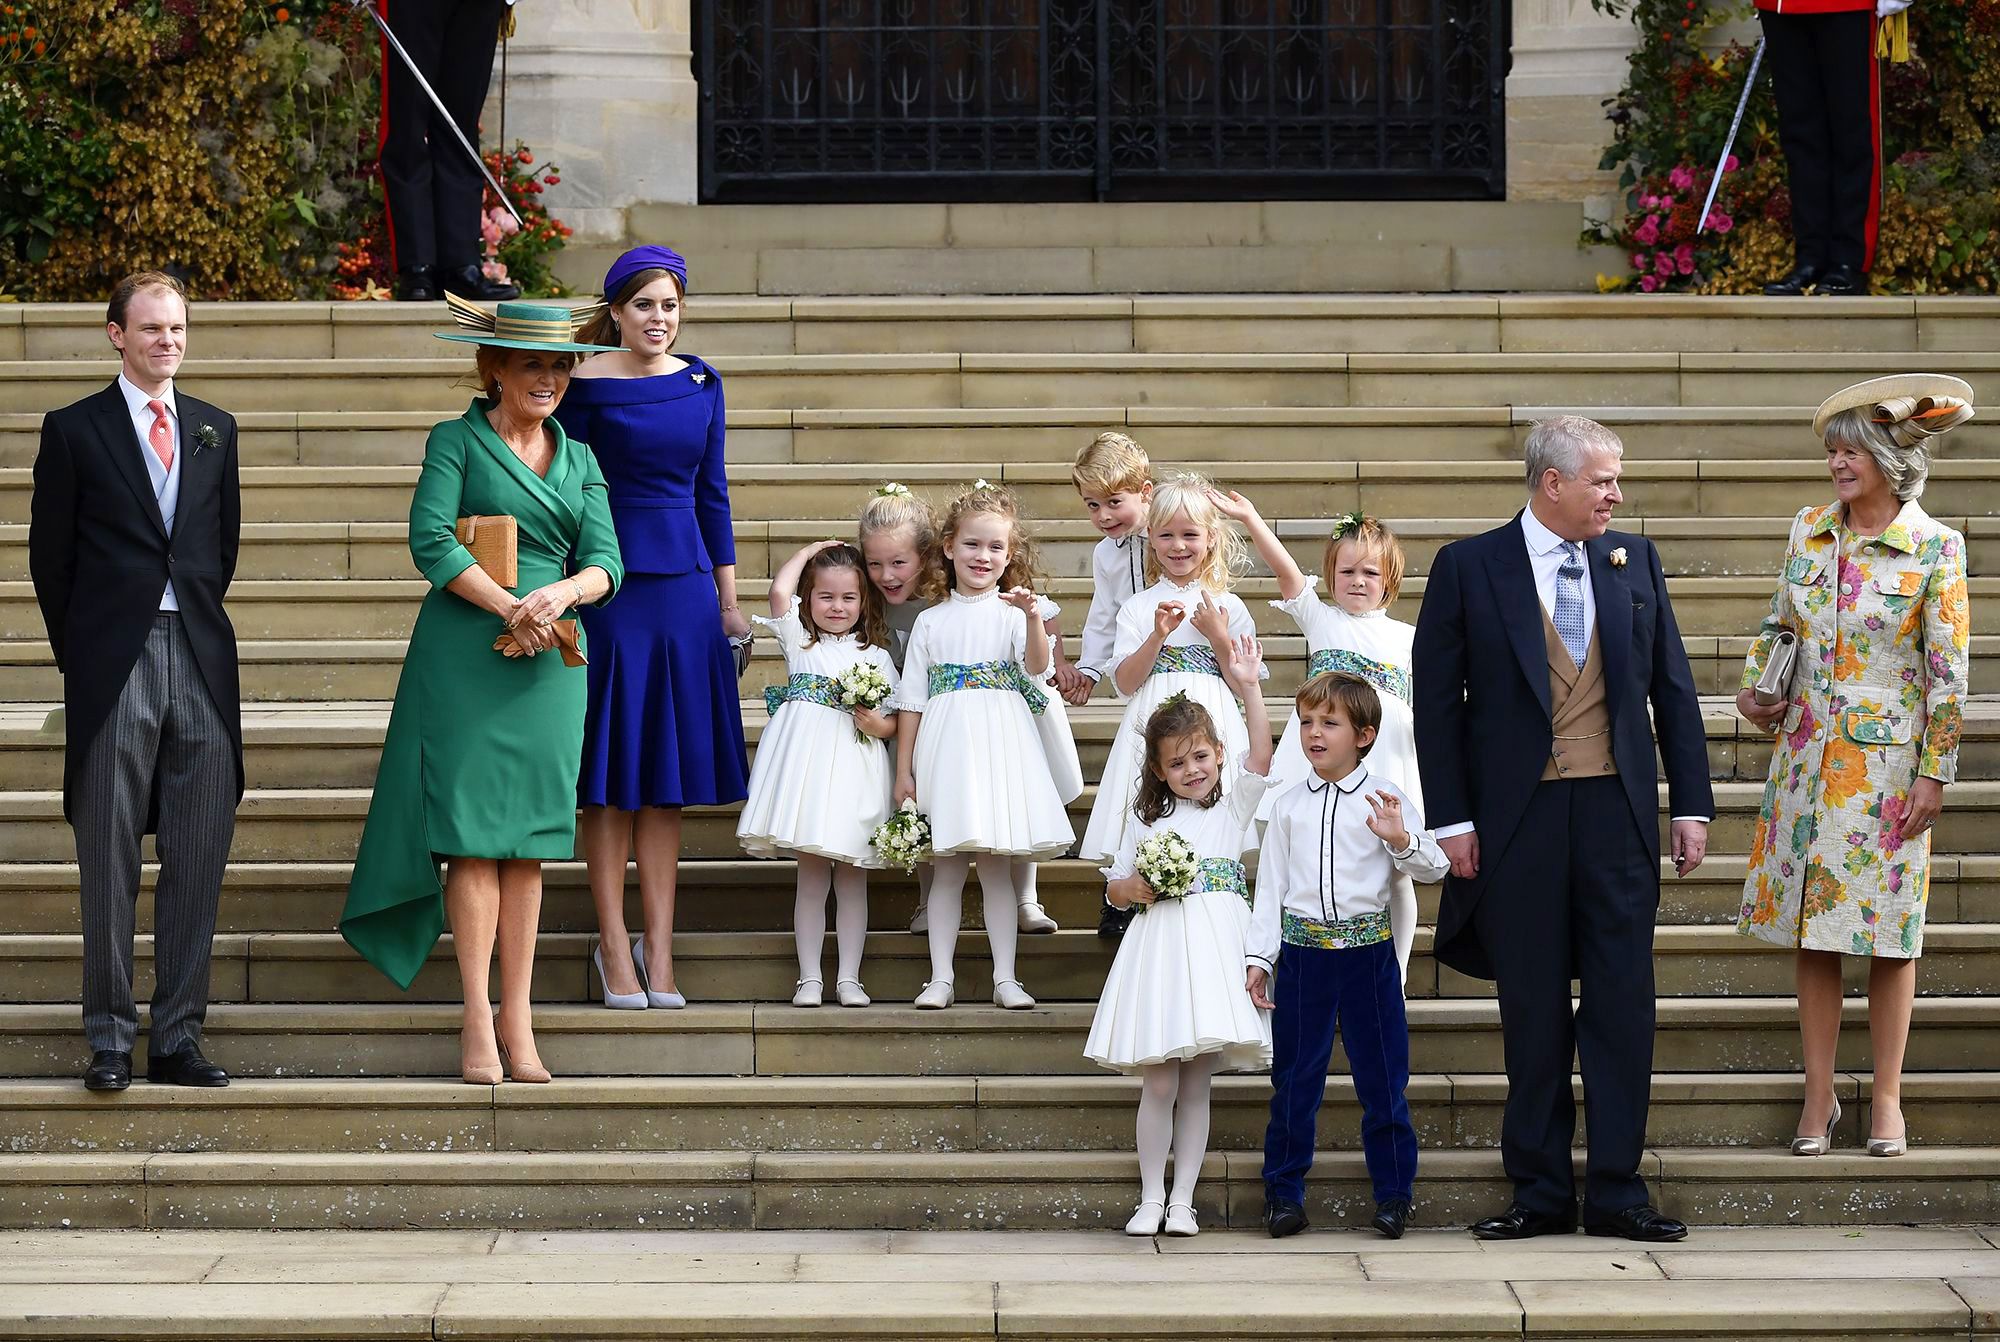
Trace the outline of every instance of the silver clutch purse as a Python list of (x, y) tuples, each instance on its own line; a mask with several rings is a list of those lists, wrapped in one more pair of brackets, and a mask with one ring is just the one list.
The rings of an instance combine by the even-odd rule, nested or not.
[(1769, 707), (1789, 702), (1792, 696), (1792, 687), (1798, 656), (1798, 639), (1791, 630), (1781, 630), (1774, 637), (1770, 654), (1753, 690), (1756, 703)]

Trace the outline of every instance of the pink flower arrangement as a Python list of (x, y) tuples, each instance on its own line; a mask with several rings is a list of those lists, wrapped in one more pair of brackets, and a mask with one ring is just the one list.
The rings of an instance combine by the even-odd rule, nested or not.
[[(1613, 241), (1624, 244), (1638, 290), (1650, 293), (1702, 284), (1705, 265), (1712, 259), (1714, 243), (1706, 236), (1726, 234), (1736, 227), (1725, 207), (1731, 202), (1723, 192), (1707, 215), (1705, 229), (1697, 217), (1699, 202), (1708, 190), (1712, 171), (1703, 164), (1679, 164), (1660, 176), (1645, 178), (1632, 193), (1633, 211)], [(1722, 165), (1723, 174), (1735, 172), (1741, 164), (1733, 154)]]

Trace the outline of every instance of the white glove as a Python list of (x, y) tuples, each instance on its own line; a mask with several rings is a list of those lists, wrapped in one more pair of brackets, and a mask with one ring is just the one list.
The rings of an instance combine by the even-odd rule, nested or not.
[(1885, 19), (1906, 10), (1910, 7), (1912, 0), (1877, 0), (1875, 10), (1877, 19)]

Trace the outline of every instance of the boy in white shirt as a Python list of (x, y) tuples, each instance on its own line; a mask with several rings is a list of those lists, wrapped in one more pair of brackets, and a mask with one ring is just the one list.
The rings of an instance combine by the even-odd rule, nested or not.
[[(1056, 667), (1056, 686), (1067, 703), (1080, 706), (1087, 702), (1096, 684), (1111, 671), (1117, 619), (1122, 604), (1150, 584), (1145, 572), (1148, 539), (1143, 527), (1153, 488), (1148, 455), (1138, 443), (1123, 433), (1107, 430), (1078, 452), (1072, 464), (1072, 479), (1092, 524), (1103, 534), (1092, 553), (1093, 595), (1081, 638), (1080, 654), (1073, 667)], [(1113, 939), (1121, 937), (1134, 914), (1105, 903), (1100, 918), (1098, 936)]]
[(1422, 883), (1440, 880), (1450, 867), (1413, 802), (1390, 781), (1373, 776), (1363, 762), (1380, 730), (1381, 704), (1373, 685), (1355, 674), (1329, 671), (1308, 679), (1296, 698), (1302, 746), (1315, 773), (1279, 798), (1262, 846), (1246, 955), (1247, 988), (1258, 1006), (1273, 1009), (1273, 1095), (1265, 1145), (1265, 1227), (1274, 1239), (1305, 1229), (1304, 1180), (1313, 1160), (1317, 1119), (1337, 1026), (1363, 1112), (1362, 1145), (1377, 1205), (1373, 1226), (1390, 1239), (1400, 1238), (1408, 1222), (1417, 1158), (1417, 1140), (1405, 1095), (1409, 1068), (1408, 1029), (1388, 910), (1394, 873), (1400, 869)]

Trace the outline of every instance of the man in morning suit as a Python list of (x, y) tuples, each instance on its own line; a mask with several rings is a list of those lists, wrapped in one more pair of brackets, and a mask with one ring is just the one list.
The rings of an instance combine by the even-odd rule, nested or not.
[[(1673, 857), (1683, 877), (1703, 861), (1713, 804), (1698, 700), (1656, 549), (1641, 536), (1607, 531), (1619, 494), (1622, 443), (1588, 418), (1564, 416), (1536, 423), (1526, 439), (1528, 506), (1508, 525), (1443, 548), (1432, 567), (1413, 645), (1415, 728), (1428, 819), (1451, 865), (1437, 928), (1436, 959), (1452, 968), (1496, 982), (1509, 1087), (1502, 1129), (1503, 1163), (1514, 1188), (1513, 1206), (1471, 1228), (1482, 1239), (1511, 1239), (1575, 1231), (1578, 1217), (1571, 1150), (1575, 1127), (1570, 1059), (1579, 1057), (1589, 1115), (1582, 1221), (1589, 1233), (1646, 1241), (1679, 1240), (1687, 1228), (1651, 1208), (1641, 1173), (1654, 1038), (1653, 932), (1660, 890), (1654, 724), (1669, 786)], [(1570, 980), (1581, 981), (1573, 1012)]]
[(243, 782), (236, 639), (223, 605), (238, 553), (240, 515), (237, 428), (231, 415), (176, 390), (173, 379), (186, 349), (187, 307), (181, 285), (164, 273), (144, 272), (120, 281), (109, 303), (107, 334), (123, 363), (111, 386), (45, 416), (35, 465), (29, 545), (31, 575), (64, 690), (66, 737), (64, 808), (76, 840), (80, 878), (84, 1027), (94, 1055), (83, 1079), (92, 1091), (126, 1088), (138, 1026), (132, 986), (132, 950), (143, 833), (155, 833), (160, 868), (155, 892), (155, 980), (149, 1020), (148, 1080), (198, 1086), (226, 1086), (227, 1074), (200, 1053), (218, 900)]

